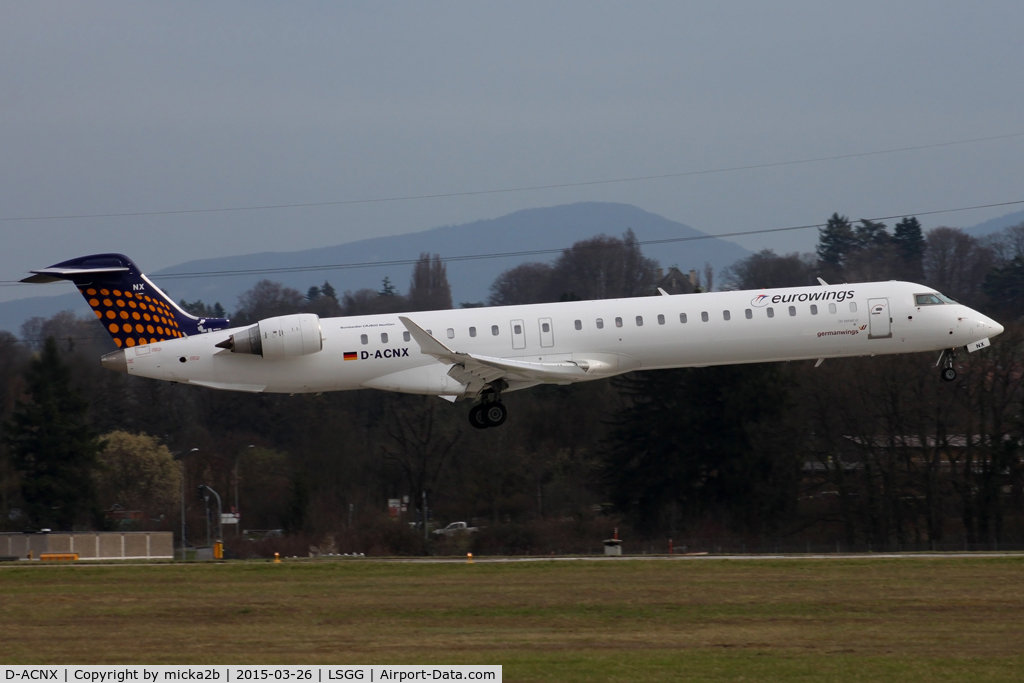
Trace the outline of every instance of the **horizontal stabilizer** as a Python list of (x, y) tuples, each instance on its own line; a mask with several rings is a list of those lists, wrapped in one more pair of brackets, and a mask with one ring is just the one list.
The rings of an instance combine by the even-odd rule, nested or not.
[(229, 320), (222, 318), (198, 318), (187, 313), (147, 278), (126, 255), (109, 253), (85, 256), (72, 259), (41, 269), (29, 271), (34, 274), (20, 281), (25, 283), (42, 284), (67, 280), (76, 286), (118, 347), (140, 346), (228, 328)]

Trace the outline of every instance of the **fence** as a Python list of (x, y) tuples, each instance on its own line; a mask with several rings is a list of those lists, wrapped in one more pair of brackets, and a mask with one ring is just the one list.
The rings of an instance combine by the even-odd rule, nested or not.
[(169, 532), (81, 532), (77, 533), (42, 533), (36, 534), (0, 533), (0, 556), (23, 558), (36, 558), (45, 553), (77, 554), (80, 560), (135, 559), (173, 559), (173, 534)]

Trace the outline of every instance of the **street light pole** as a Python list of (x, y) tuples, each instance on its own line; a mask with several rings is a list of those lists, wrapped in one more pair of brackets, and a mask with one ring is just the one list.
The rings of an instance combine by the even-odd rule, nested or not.
[(185, 497), (185, 467), (184, 458), (193, 453), (200, 450), (197, 448), (193, 448), (188, 451), (175, 455), (174, 459), (180, 462), (181, 482), (181, 541), (182, 561), (186, 560), (186, 520)]
[(217, 540), (222, 543), (223, 541), (223, 533), (221, 520), (222, 512), (222, 505), (221, 498), (215, 490), (206, 485), (200, 485), (201, 488), (207, 492), (211, 493), (216, 498), (217, 502), (218, 515), (217, 516)]

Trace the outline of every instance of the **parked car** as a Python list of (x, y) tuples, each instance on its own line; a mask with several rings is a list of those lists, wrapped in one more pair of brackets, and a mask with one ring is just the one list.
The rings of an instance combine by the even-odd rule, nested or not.
[(452, 522), (444, 528), (435, 530), (431, 533), (440, 536), (442, 535), (448, 537), (455, 536), (461, 534), (466, 534), (478, 532), (478, 527), (469, 527), (466, 522), (458, 521), (460, 522)]

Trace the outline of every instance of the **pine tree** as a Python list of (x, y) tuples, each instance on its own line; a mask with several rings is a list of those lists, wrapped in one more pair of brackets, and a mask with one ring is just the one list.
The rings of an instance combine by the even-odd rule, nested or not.
[(895, 225), (892, 241), (896, 247), (901, 258), (906, 264), (908, 268), (908, 277), (915, 279), (921, 277), (923, 257), (926, 244), (919, 221), (914, 217), (905, 217)]
[(857, 240), (848, 217), (835, 213), (828, 219), (826, 227), (821, 229), (819, 233), (819, 243), (817, 250), (818, 255), (824, 262), (834, 266), (841, 266), (846, 256), (856, 248)]
[(320, 288), (320, 292), (323, 297), (326, 297), (337, 301), (337, 296), (336, 291), (333, 287), (329, 282), (325, 280), (323, 284)]
[(872, 221), (868, 219), (861, 219), (860, 223), (857, 227), (855, 232), (856, 246), (862, 249), (886, 245), (890, 241), (891, 237), (886, 230), (886, 225), (880, 222)]
[(98, 455), (105, 446), (85, 419), (88, 405), (71, 383), (70, 369), (61, 360), (56, 341), (51, 337), (46, 339), (42, 353), (31, 361), (25, 375), (27, 390), (26, 397), (17, 401), (12, 416), (4, 426), (4, 439), (20, 477), (22, 494), (31, 523), (35, 526), (70, 530), (76, 522), (93, 510), (95, 499), (92, 474)]

